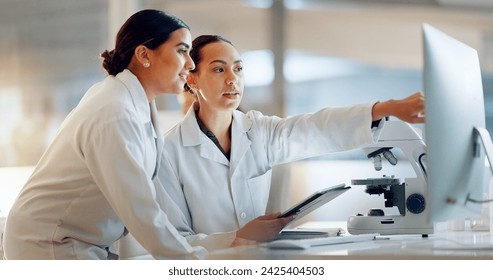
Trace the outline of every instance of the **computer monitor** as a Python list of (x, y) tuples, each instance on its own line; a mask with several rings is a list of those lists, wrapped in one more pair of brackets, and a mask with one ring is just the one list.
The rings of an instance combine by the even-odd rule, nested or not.
[[(425, 141), (427, 146), (426, 165), (429, 196), (430, 220), (436, 222), (481, 215), (481, 203), (484, 186), (485, 158), (485, 147), (479, 140), (486, 141), (488, 150), (491, 150), (491, 139), (485, 128), (485, 113), (480, 66), (477, 51), (469, 46), (451, 37), (428, 24), (422, 26), (424, 58), (424, 73), (423, 77), (425, 100)], [(483, 135), (485, 139), (478, 138), (479, 131)]]

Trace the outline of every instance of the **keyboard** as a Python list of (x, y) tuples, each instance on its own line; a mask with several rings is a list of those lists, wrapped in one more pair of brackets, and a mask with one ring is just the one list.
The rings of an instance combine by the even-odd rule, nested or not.
[(269, 242), (265, 243), (265, 247), (272, 249), (307, 249), (311, 247), (339, 244), (357, 242), (361, 242), (375, 240), (379, 233), (373, 234), (347, 235), (323, 237), (318, 238), (300, 239), (288, 239), (276, 240)]

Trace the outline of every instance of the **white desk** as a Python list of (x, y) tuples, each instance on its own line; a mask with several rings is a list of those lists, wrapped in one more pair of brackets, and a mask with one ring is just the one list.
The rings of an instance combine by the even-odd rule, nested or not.
[[(248, 259), (252, 260), (271, 259), (295, 259), (299, 260), (322, 259), (337, 259), (341, 260), (350, 259), (363, 260), (371, 259), (391, 260), (398, 259), (405, 260), (442, 259), (446, 260), (453, 259), (493, 259), (493, 234), (488, 231), (447, 231), (441, 229), (423, 239), (420, 235), (381, 236), (378, 240), (313, 247), (307, 250), (285, 249), (270, 249), (255, 245), (232, 248), (211, 252), (209, 259)], [(332, 222), (325, 227), (334, 227), (334, 225), (343, 225), (343, 222), (337, 223)], [(321, 227), (320, 221), (316, 227)]]

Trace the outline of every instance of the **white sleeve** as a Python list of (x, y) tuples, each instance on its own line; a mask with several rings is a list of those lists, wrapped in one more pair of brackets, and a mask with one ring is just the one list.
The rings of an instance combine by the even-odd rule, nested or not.
[(190, 244), (194, 246), (201, 246), (205, 248), (209, 251), (213, 251), (215, 250), (229, 248), (235, 239), (236, 237), (236, 231), (232, 231), (230, 232), (225, 232), (215, 233), (207, 235), (205, 234), (193, 234), (185, 236), (185, 237)]
[(331, 153), (359, 148), (372, 144), (373, 140), (371, 131), (372, 117), (371, 113), (374, 103), (369, 103), (348, 107), (326, 108), (311, 114), (304, 114), (286, 118), (266, 117), (257, 112), (253, 111), (247, 113), (254, 121), (261, 122), (258, 126), (259, 132), (265, 140), (268, 151), (269, 161), (274, 165), (290, 162), (302, 159)]
[(193, 259), (204, 258), (206, 253), (204, 248), (192, 248), (170, 223), (167, 216), (157, 203), (154, 183), (144, 169), (143, 164), (146, 151), (147, 136), (141, 126), (134, 120), (122, 117), (116, 117), (112, 120), (102, 120), (95, 131), (88, 139), (88, 148), (83, 152), (89, 169), (101, 191), (116, 214), (126, 227), (146, 250), (156, 259), (177, 258)]

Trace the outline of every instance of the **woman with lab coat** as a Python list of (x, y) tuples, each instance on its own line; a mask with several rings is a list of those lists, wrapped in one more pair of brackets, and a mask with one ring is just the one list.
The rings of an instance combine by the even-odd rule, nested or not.
[(195, 66), (189, 55), (191, 36), (188, 26), (178, 18), (156, 10), (143, 10), (130, 17), (117, 34), (115, 50), (102, 52), (103, 66), (109, 75), (88, 90), (78, 105), (66, 118), (13, 205), (7, 220), (3, 243), (6, 259), (113, 259), (119, 257), (115, 242), (130, 232), (156, 259), (171, 258), (203, 258), (207, 251), (201, 247), (192, 248), (170, 223), (158, 200), (166, 194), (156, 177), (163, 154), (163, 140), (158, 122), (154, 97), (166, 93), (177, 93), (182, 90), (190, 70)]
[[(196, 100), (187, 113), (183, 121), (165, 135), (165, 151), (168, 156), (161, 158), (164, 162), (158, 175), (163, 186), (181, 211), (171, 214), (176, 208), (167, 210), (171, 221), (192, 245), (200, 245), (210, 250), (228, 247), (232, 245), (243, 244), (245, 240), (262, 241), (272, 240), (289, 220), (277, 218), (279, 213), (264, 215), (269, 197), (272, 166), (329, 153), (363, 147), (373, 143), (371, 131), (372, 123), (392, 115), (409, 122), (424, 122), (419, 115), (424, 109), (423, 97), (420, 92), (401, 100), (390, 100), (383, 102), (374, 102), (342, 108), (326, 108), (314, 113), (284, 118), (264, 115), (257, 111), (241, 112), (237, 109), (243, 96), (244, 86), (243, 66), (239, 53), (229, 41), (219, 36), (205, 35), (195, 39), (192, 44), (191, 56), (196, 67), (187, 78), (186, 89), (195, 96)], [(175, 205), (162, 202), (163, 205)]]

